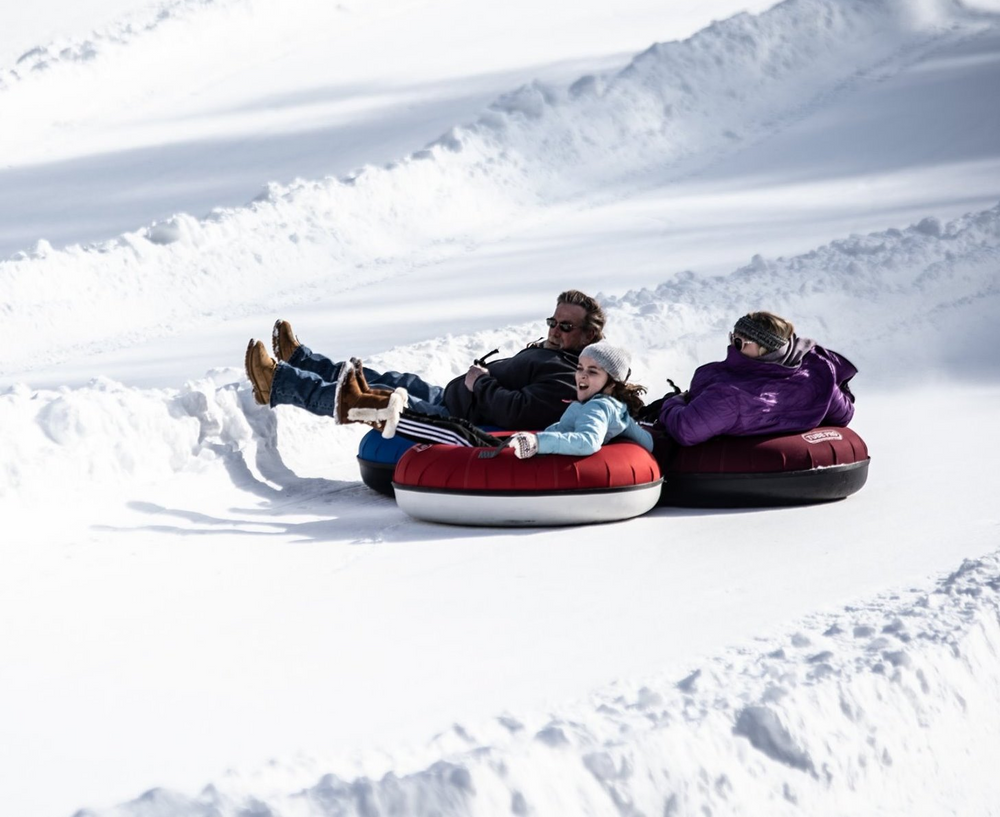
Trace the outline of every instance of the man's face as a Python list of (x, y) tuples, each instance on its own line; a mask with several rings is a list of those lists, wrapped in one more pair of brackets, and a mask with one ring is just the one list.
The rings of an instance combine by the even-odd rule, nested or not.
[(579, 352), (590, 343), (593, 337), (593, 330), (581, 328), (586, 318), (586, 311), (582, 306), (571, 304), (557, 304), (551, 320), (555, 320), (555, 326), (549, 326), (547, 339), (544, 344), (545, 348), (562, 350), (572, 352)]

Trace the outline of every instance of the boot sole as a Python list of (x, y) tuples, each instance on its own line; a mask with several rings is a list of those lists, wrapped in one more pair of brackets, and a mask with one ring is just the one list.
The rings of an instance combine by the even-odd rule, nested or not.
[(287, 356), (283, 353), (281, 341), (281, 332), (279, 327), (284, 321), (280, 319), (275, 322), (272, 331), (272, 351), (276, 359), (287, 363), (300, 344), (292, 332), (294, 344)]
[(333, 417), (336, 424), (345, 424), (349, 423), (348, 412), (342, 411), (342, 402), (344, 398), (343, 391), (345, 382), (350, 375), (354, 373), (354, 369), (352, 365), (345, 361), (341, 366), (336, 385), (334, 395), (334, 406)]
[(258, 384), (256, 375), (253, 368), (253, 354), (256, 344), (255, 340), (251, 339), (248, 345), (245, 355), (245, 369), (247, 377), (251, 384), (255, 401), (259, 405), (267, 405), (269, 401), (264, 399), (263, 393)]

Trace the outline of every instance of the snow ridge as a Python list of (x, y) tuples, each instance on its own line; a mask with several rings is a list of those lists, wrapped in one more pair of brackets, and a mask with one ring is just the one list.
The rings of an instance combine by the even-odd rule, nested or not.
[[(791, 318), (801, 334), (847, 354), (866, 374), (885, 382), (898, 382), (902, 369), (908, 378), (979, 375), (994, 378), (1000, 373), (988, 342), (992, 329), (990, 317), (1000, 311), (1000, 210), (999, 206), (945, 223), (931, 216), (910, 227), (844, 238), (797, 257), (768, 259), (755, 255), (749, 264), (728, 275), (698, 278), (686, 272), (652, 289), (633, 290), (622, 296), (600, 295), (613, 318), (612, 330), (616, 335), (627, 327), (627, 345), (652, 352), (642, 366), (647, 372), (673, 371), (686, 376), (697, 363), (720, 357), (720, 342), (736, 317), (754, 309), (767, 309)], [(931, 335), (941, 342), (913, 343)], [(891, 314), (886, 313), (885, 304), (893, 303)]]
[(0, 92), (8, 89), (15, 84), (68, 65), (89, 63), (99, 58), (111, 48), (130, 45), (169, 22), (190, 17), (204, 7), (223, 7), (244, 4), (247, 0), (166, 0), (153, 8), (124, 16), (102, 30), (96, 30), (83, 37), (69, 38), (35, 46), (22, 53), (17, 59), (14, 66), (0, 70)]
[(630, 187), (648, 174), (683, 174), (726, 153), (741, 142), (757, 139), (849, 82), (899, 68), (917, 51), (929, 47), (964, 17), (958, 5), (948, 0), (927, 5), (907, 1), (830, 3), (825, 0), (787, 0), (761, 15), (740, 14), (709, 26), (687, 40), (654, 45), (613, 78), (584, 76), (564, 91), (533, 84), (500, 99), (477, 125), (447, 136), (441, 144), (453, 148), (467, 139), (492, 138), (491, 130), (499, 131), (504, 147), (528, 158), (540, 176), (558, 167), (560, 179), (550, 179), (549, 195), (566, 196), (607, 183), (627, 181)]
[(798, 629), (706, 660), (679, 680), (676, 673), (611, 687), (552, 713), (517, 716), (507, 713), (486, 724), (457, 724), (428, 748), (425, 768), (393, 771), (380, 778), (343, 778), (329, 772), (306, 786), (291, 785), (267, 774), (218, 780), (193, 797), (160, 788), (112, 809), (79, 811), (75, 817), (234, 817), (247, 814), (303, 817), (404, 814), (416, 815), (573, 814), (613, 815), (723, 813), (737, 815), (766, 813), (778, 815), (905, 814), (943, 814), (956, 799), (981, 814), (990, 811), (991, 751), (1000, 723), (995, 704), (1000, 682), (991, 669), (1000, 646), (1000, 552), (966, 563), (934, 585), (888, 594), (802, 621)]
[[(96, 345), (125, 345), (136, 337), (162, 336), (197, 321), (214, 320), (219, 313), (240, 314), (276, 300), (294, 301), (305, 287), (319, 283), (333, 291), (356, 283), (359, 269), (374, 282), (401, 275), (536, 218), (546, 204), (570, 199), (587, 190), (613, 196), (615, 185), (647, 177), (675, 178), (781, 126), (780, 122), (852, 78), (906, 63), (908, 52), (982, 24), (951, 2), (788, 0), (761, 16), (742, 15), (714, 25), (685, 41), (651, 48), (614, 78), (585, 77), (564, 90), (532, 85), (503, 97), (474, 125), (456, 128), (428, 147), (388, 167), (366, 167), (347, 178), (268, 186), (257, 200), (245, 208), (220, 209), (201, 220), (184, 213), (105, 243), (55, 250), (46, 241), (0, 264), (0, 308), (9, 320), (14, 355), (44, 365)], [(109, 286), (121, 293), (124, 306), (86, 338), (66, 314), (95, 306)], [(37, 348), (38, 336), (49, 338), (47, 348)]]

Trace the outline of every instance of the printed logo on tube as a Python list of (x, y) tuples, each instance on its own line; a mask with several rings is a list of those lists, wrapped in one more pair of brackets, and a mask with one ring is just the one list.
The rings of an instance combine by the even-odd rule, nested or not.
[(830, 440), (843, 440), (842, 434), (837, 431), (831, 430), (824, 430), (805, 433), (801, 435), (804, 440), (811, 444), (815, 444)]

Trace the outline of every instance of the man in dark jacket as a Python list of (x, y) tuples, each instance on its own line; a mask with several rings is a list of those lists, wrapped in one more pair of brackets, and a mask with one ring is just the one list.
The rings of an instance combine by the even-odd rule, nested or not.
[(554, 314), (548, 320), (548, 335), (542, 343), (530, 345), (512, 357), (481, 365), (474, 364), (465, 376), (454, 379), (445, 387), (443, 401), (446, 412), (433, 412), (461, 418), (477, 424), (510, 429), (543, 428), (557, 421), (568, 403), (576, 399), (575, 374), (579, 352), (590, 343), (603, 338), (604, 314), (596, 300), (575, 289), (559, 294)]
[(574, 289), (559, 294), (553, 315), (547, 319), (548, 333), (544, 341), (531, 345), (510, 358), (484, 363), (478, 362), (444, 388), (428, 383), (413, 373), (383, 372), (331, 360), (315, 353), (297, 341), (287, 321), (276, 322), (271, 342), (278, 363), (271, 359), (261, 341), (251, 341), (244, 363), (258, 403), (271, 405), (296, 405), (315, 414), (336, 417), (339, 422), (380, 422), (380, 407), (393, 393), (406, 399), (410, 408), (430, 415), (459, 417), (478, 424), (509, 428), (543, 428), (557, 421), (568, 403), (575, 399), (575, 372), (579, 350), (602, 337), (605, 317), (598, 301)]

